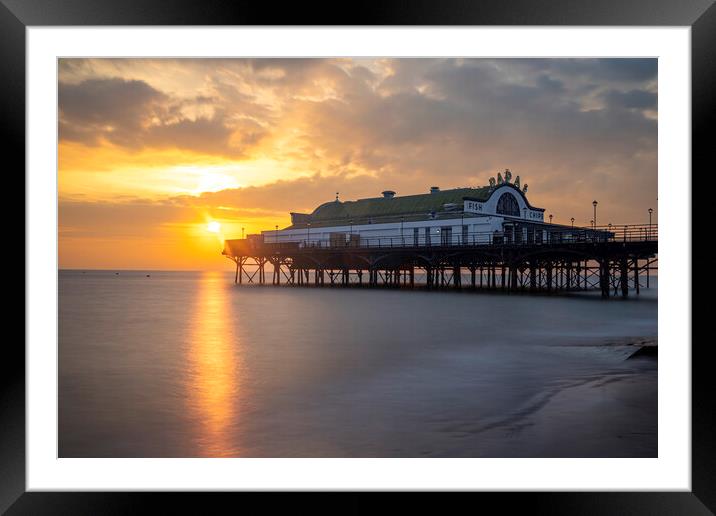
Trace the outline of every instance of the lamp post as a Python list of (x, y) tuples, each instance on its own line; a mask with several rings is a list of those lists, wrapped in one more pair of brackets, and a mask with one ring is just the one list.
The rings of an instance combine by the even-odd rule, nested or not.
[(550, 224), (552, 224), (553, 215), (551, 213), (549, 216)]
[(243, 227), (241, 228), (242, 234), (242, 239), (244, 239), (244, 232), (245, 228)]
[(597, 200), (594, 200), (592, 204), (593, 205), (594, 213), (593, 219), (594, 221), (594, 227), (596, 230), (597, 220), (597, 213), (596, 213), (598, 202)]
[(307, 246), (311, 245), (310, 244), (310, 232), (311, 224), (309, 221), (307, 224)]
[(571, 217), (571, 225), (573, 229), (574, 226), (574, 219), (575, 221), (574, 217)]
[(278, 225), (275, 225), (275, 242), (278, 243)]
[(649, 229), (647, 237), (647, 239), (648, 241), (651, 237), (652, 216), (653, 211), (652, 207), (648, 209), (649, 217)]

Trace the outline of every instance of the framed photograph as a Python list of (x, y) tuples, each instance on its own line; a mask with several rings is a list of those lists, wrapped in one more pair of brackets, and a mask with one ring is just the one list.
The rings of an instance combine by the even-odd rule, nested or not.
[(296, 491), (371, 491), (495, 492), (502, 506), (558, 513), (710, 514), (716, 507), (710, 357), (692, 343), (692, 319), (706, 304), (691, 300), (714, 261), (691, 261), (709, 201), (692, 200), (692, 167), (713, 159), (707, 134), (713, 116), (716, 10), (710, 1), (641, 6), (635, 2), (549, 3), (537, 11), (527, 2), (489, 5), (454, 2), (406, 7), (395, 3), (367, 6), (352, 19), (214, 2), (186, 5), (2, 1), (1, 13), (5, 141), (26, 175), (26, 339), (4, 360), (0, 507), (9, 514), (129, 511), (152, 492), (194, 491), (199, 511), (209, 492)]

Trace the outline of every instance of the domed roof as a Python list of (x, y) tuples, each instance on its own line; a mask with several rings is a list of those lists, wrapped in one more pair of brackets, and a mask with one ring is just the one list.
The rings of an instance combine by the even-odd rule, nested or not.
[(347, 203), (336, 201), (327, 202), (318, 206), (311, 214), (311, 219), (315, 221), (322, 220), (340, 219), (349, 215), (348, 211), (345, 206)]
[(354, 201), (331, 201), (320, 205), (310, 215), (311, 225), (328, 225), (328, 223), (344, 223), (352, 221), (356, 224), (383, 221), (416, 215), (424, 217), (427, 213), (443, 211), (445, 204), (462, 204), (464, 198), (468, 197), (477, 200), (486, 200), (494, 189), (490, 187), (481, 187), (477, 188), (460, 188), (423, 194), (391, 197), (381, 197), (361, 199)]

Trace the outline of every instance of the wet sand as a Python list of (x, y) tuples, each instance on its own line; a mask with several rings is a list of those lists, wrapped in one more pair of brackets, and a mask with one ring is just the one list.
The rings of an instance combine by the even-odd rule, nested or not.
[(640, 356), (642, 350), (656, 348), (638, 347), (636, 351), (630, 349), (617, 351), (633, 353), (626, 359), (634, 366), (632, 371), (615, 372), (583, 378), (558, 386), (536, 397), (527, 405), (479, 437), (482, 442), (491, 442), (489, 457), (658, 457), (657, 406), (657, 359), (653, 356)]

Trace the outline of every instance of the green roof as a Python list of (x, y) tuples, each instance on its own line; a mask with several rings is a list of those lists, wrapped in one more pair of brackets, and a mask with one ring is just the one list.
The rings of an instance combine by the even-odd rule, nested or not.
[[(484, 201), (488, 199), (495, 188), (488, 187), (478, 188), (460, 188), (423, 194), (400, 196), (389, 198), (381, 197), (361, 199), (354, 201), (333, 201), (325, 203), (316, 208), (308, 218), (312, 226), (317, 227), (335, 224), (347, 224), (351, 222), (355, 224), (378, 223), (397, 221), (402, 219), (406, 221), (423, 219), (433, 211), (438, 218), (446, 213), (445, 204), (455, 204), (458, 211), (462, 211), (463, 201), (466, 197), (472, 200)], [(306, 227), (305, 222), (293, 224), (290, 228), (299, 228)]]

